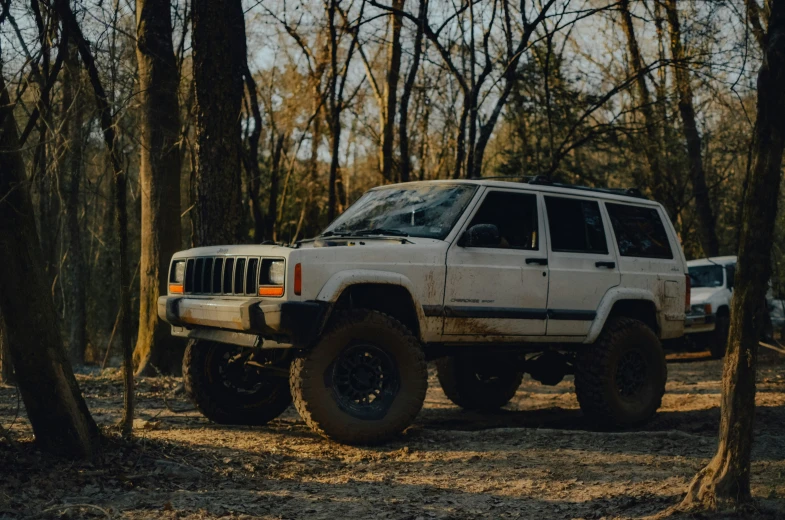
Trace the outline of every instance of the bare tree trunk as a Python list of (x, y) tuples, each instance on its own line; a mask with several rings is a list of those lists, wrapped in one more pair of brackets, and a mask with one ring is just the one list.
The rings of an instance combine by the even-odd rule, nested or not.
[(670, 37), (672, 57), (675, 62), (675, 85), (678, 95), (678, 105), (682, 121), (682, 127), (686, 141), (690, 172), (698, 217), (701, 244), (705, 255), (710, 257), (719, 255), (719, 243), (716, 231), (716, 222), (712, 208), (702, 160), (701, 138), (697, 128), (689, 70), (686, 64), (676, 0), (666, 0), (664, 3), (670, 29)]
[(643, 116), (646, 136), (643, 146), (645, 155), (651, 172), (652, 192), (655, 198), (666, 206), (672, 219), (676, 218), (665, 184), (660, 145), (661, 140), (659, 135), (650, 92), (646, 80), (643, 63), (629, 7), (629, 0), (620, 0), (619, 5), (622, 18), (622, 24), (626, 37), (630, 63), (636, 78), (636, 84), (640, 106), (640, 110)]
[(79, 223), (79, 199), (83, 165), (83, 105), (80, 92), (80, 76), (77, 47), (69, 44), (66, 60), (62, 91), (63, 118), (66, 131), (65, 156), (62, 161), (65, 171), (61, 181), (65, 188), (64, 193), (66, 221), (66, 232), (68, 248), (67, 259), (63, 272), (63, 287), (66, 293), (67, 308), (68, 346), (72, 363), (80, 364), (84, 363), (87, 340), (87, 320), (85, 288), (86, 284), (85, 260), (82, 249), (81, 231)]
[(8, 342), (6, 337), (5, 328), (2, 317), (0, 314), (0, 384), (14, 384), (15, 382), (12, 364)]
[(322, 137), (322, 119), (321, 98), (316, 85), (313, 88), (313, 102), (314, 116), (312, 124), (310, 157), (308, 163), (308, 189), (307, 202), (305, 206), (306, 216), (304, 219), (305, 235), (310, 236), (319, 231), (321, 226), (320, 217), (321, 213), (317, 200), (317, 190), (319, 183), (319, 172), (318, 149), (321, 143)]
[(178, 95), (179, 78), (172, 41), (171, 6), (169, 0), (136, 0), (137, 28), (137, 57), (141, 103), (140, 181), (141, 209), (140, 309), (137, 341), (134, 353), (134, 361), (139, 375), (155, 375), (155, 368), (165, 373), (177, 373), (180, 369), (182, 350), (181, 344), (172, 337), (168, 326), (157, 318), (157, 298), (167, 292), (169, 262), (172, 256), (181, 246), (180, 203), (180, 184), (181, 160), (178, 145), (180, 134)]
[(341, 101), (338, 97), (338, 84), (339, 80), (338, 59), (339, 46), (338, 31), (335, 18), (338, 10), (337, 0), (329, 0), (325, 2), (328, 25), (329, 59), (330, 63), (327, 95), (328, 121), (330, 136), (331, 160), (328, 179), (328, 210), (327, 220), (332, 221), (336, 215), (336, 183), (338, 174), (341, 131), (340, 110), (339, 105)]
[(42, 253), (35, 224), (32, 201), (25, 187), (25, 176), (11, 100), (0, 72), (0, 223), (0, 256), (5, 260), (0, 275), (0, 310), (5, 324), (4, 328), (19, 387), (37, 444), (46, 451), (71, 457), (94, 458), (100, 451), (99, 439), (100, 433), (88, 410), (72, 371), (57, 325), (58, 321), (44, 271)]
[(765, 51), (757, 83), (758, 101), (754, 140), (753, 162), (747, 191), (745, 196), (737, 273), (732, 305), (730, 334), (723, 372), (721, 415), (718, 451), (709, 464), (698, 473), (679, 509), (735, 509), (752, 501), (750, 489), (750, 464), (755, 406), (755, 380), (758, 344), (762, 331), (766, 309), (765, 296), (771, 272), (771, 251), (781, 182), (783, 150), (785, 146), (785, 0), (772, 0)]
[(134, 410), (133, 349), (131, 341), (130, 298), (130, 271), (128, 263), (128, 236), (126, 190), (126, 178), (117, 144), (114, 121), (106, 92), (101, 81), (89, 43), (84, 36), (72, 11), (68, 0), (57, 0), (55, 6), (62, 21), (64, 29), (75, 41), (83, 64), (87, 71), (94, 93), (104, 140), (108, 150), (113, 171), (114, 189), (114, 200), (116, 208), (116, 232), (119, 239), (120, 303), (119, 313), (122, 318), (121, 325), (121, 340), (123, 356), (124, 410), (121, 424), (123, 436), (131, 436)]
[(418, 71), (422, 52), (423, 36), (423, 24), (426, 23), (427, 17), (428, 0), (420, 0), (419, 4), (418, 23), (414, 44), (412, 62), (405, 82), (400, 102), (399, 138), (400, 154), (400, 178), (401, 182), (408, 182), (411, 178), (411, 161), (409, 147), (408, 116), (410, 98), (414, 85)]
[[(397, 92), (400, 73), (402, 49), (401, 44), (401, 35), (403, 16), (399, 13), (392, 13), (389, 15), (391, 36), (387, 49), (388, 59), (388, 65), (383, 95), (384, 103), (382, 110), (383, 115), (382, 119), (383, 123), (381, 132), (380, 167), (383, 180), (394, 181), (398, 176), (393, 174), (394, 128), (397, 98)], [(402, 11), (406, 0), (392, 0), (392, 6), (393, 10)]]
[(246, 46), (243, 10), (240, 0), (194, 0), (192, 8), (193, 71), (195, 84), (196, 142), (197, 165), (196, 176), (196, 202), (194, 210), (197, 220), (195, 245), (229, 244), (238, 242), (241, 222), (241, 136), (239, 124), (243, 97), (243, 78), (246, 61)]
[(244, 75), (245, 84), (248, 95), (249, 106), (254, 122), (254, 127), (247, 140), (248, 148), (244, 156), (245, 167), (249, 180), (248, 185), (250, 206), (253, 219), (254, 240), (258, 243), (271, 238), (265, 235), (266, 230), (265, 219), (260, 200), (261, 194), (261, 172), (259, 166), (258, 150), (262, 129), (262, 118), (258, 98), (256, 85), (246, 61)]
[(287, 138), (286, 134), (280, 134), (277, 139), (274, 147), (272, 159), (269, 200), (265, 235), (267, 240), (274, 240), (276, 232), (276, 222), (280, 176), (282, 154)]

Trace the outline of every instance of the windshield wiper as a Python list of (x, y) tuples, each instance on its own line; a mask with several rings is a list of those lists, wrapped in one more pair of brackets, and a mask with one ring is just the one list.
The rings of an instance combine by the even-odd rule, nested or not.
[(403, 237), (408, 237), (408, 234), (399, 230), (394, 229), (380, 228), (370, 228), (357, 231), (352, 233), (355, 236), (382, 235), (388, 236)]
[(406, 237), (410, 236), (406, 233), (395, 229), (377, 228), (368, 228), (355, 231), (327, 231), (321, 234), (320, 237), (353, 237), (379, 235), (383, 236)]

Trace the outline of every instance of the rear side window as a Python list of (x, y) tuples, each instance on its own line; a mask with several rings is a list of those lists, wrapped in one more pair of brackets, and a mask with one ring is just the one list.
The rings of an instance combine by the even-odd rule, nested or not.
[(659, 213), (655, 208), (628, 205), (624, 204), (606, 203), (607, 208), (621, 256), (666, 259), (672, 259), (673, 255), (665, 228)]
[(553, 252), (566, 252), (604, 254), (608, 253), (607, 242), (599, 206), (596, 201), (545, 196), (545, 200), (549, 225), (551, 248)]
[(532, 250), (538, 250), (538, 237), (537, 202), (536, 195), (531, 194), (493, 191), (488, 193), (468, 227), (478, 224), (493, 224), (498, 228), (501, 241), (501, 248)]

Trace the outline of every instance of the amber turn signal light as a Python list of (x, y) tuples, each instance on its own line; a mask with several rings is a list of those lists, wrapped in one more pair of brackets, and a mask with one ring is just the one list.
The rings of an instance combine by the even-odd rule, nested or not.
[(300, 263), (296, 263), (294, 270), (294, 285), (293, 289), (295, 295), (301, 295), (302, 289), (302, 266)]
[(171, 294), (183, 294), (184, 290), (183, 284), (169, 284), (168, 291)]
[(284, 292), (284, 286), (261, 286), (258, 290), (259, 296), (263, 296), (278, 297), (283, 296)]

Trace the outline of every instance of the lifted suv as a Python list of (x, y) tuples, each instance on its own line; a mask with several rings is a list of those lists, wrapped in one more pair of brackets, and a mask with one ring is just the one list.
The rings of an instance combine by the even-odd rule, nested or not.
[(660, 406), (667, 375), (661, 340), (680, 337), (684, 330), (687, 268), (677, 237), (661, 205), (630, 190), (594, 190), (542, 182), (524, 183), (478, 180), (419, 182), (380, 187), (366, 193), (318, 237), (290, 246), (259, 245), (203, 247), (177, 253), (171, 260), (169, 294), (159, 299), (159, 316), (171, 324), (174, 335), (190, 338), (183, 365), (186, 390), (204, 415), (219, 423), (262, 424), (281, 414), (292, 401), (307, 424), (323, 436), (344, 443), (379, 443), (409, 426), (423, 405), (428, 379), (426, 361), (437, 360), (438, 379), (449, 400), (466, 409), (489, 410), (500, 408), (513, 397), (525, 373), (546, 385), (557, 385), (566, 374), (574, 374), (576, 393), (583, 412), (600, 427), (626, 427), (647, 421)]

